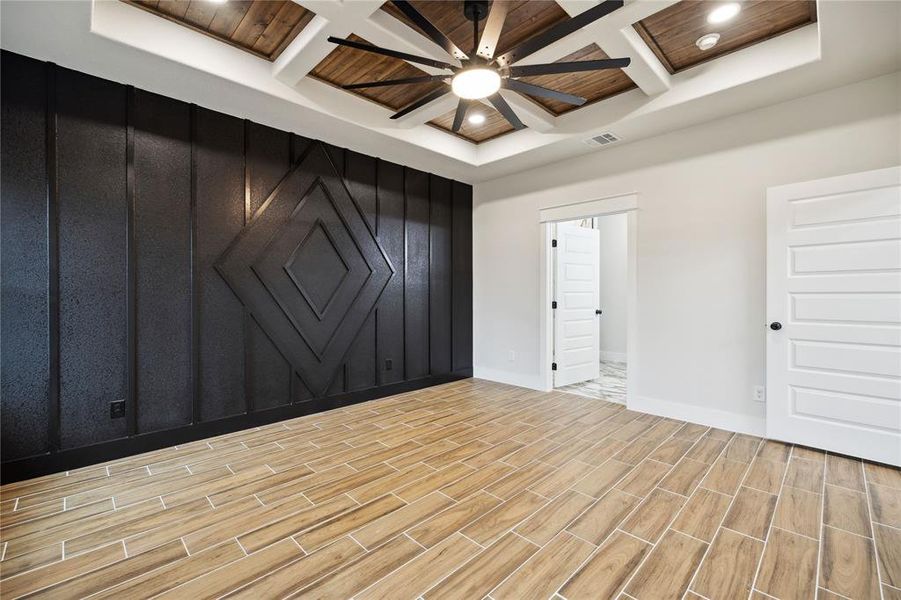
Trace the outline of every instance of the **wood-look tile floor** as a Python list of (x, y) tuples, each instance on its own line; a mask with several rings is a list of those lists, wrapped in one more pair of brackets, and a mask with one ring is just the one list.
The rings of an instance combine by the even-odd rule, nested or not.
[(2, 487), (0, 491), (0, 594), (5, 599), (22, 597), (75, 598), (380, 598), (603, 599), (901, 599), (901, 473), (898, 469), (627, 410), (619, 405), (563, 393), (543, 393), (471, 379)]

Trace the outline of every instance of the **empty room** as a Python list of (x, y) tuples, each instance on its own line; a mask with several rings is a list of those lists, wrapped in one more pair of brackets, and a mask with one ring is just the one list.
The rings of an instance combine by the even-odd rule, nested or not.
[(901, 0), (0, 0), (0, 598), (76, 599), (569, 600), (901, 600)]

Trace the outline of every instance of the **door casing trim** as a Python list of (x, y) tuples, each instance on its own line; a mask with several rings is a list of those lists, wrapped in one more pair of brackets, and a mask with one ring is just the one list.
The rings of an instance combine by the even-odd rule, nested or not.
[(551, 243), (556, 222), (592, 217), (598, 217), (627, 213), (627, 395), (627, 408), (632, 398), (638, 398), (638, 324), (637, 313), (638, 299), (637, 276), (637, 244), (639, 197), (638, 192), (628, 192), (579, 202), (567, 203), (540, 209), (538, 214), (540, 243), (539, 278), (540, 310), (539, 345), (539, 381), (543, 391), (553, 391), (553, 374), (551, 368), (554, 334), (551, 307), (553, 291), (553, 257)]

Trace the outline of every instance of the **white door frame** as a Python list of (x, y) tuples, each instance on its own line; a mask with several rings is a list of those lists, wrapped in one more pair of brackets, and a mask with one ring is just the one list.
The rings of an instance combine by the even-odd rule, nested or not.
[(638, 192), (633, 192), (579, 202), (544, 208), (539, 211), (540, 241), (539, 290), (540, 294), (539, 379), (544, 391), (551, 391), (553, 387), (553, 373), (551, 369), (554, 336), (551, 306), (553, 290), (553, 259), (551, 248), (553, 224), (562, 221), (626, 213), (627, 219), (627, 402), (637, 397), (638, 354), (637, 283), (637, 240)]

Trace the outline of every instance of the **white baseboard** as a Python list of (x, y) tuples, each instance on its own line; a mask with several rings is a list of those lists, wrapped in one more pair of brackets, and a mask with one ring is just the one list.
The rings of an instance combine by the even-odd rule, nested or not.
[(765, 418), (711, 408), (645, 397), (632, 397), (627, 399), (627, 405), (628, 409), (681, 420), (703, 425), (756, 436), (765, 436)]
[[(680, 420), (750, 435), (765, 436), (765, 418), (707, 407), (638, 396), (627, 397), (626, 405), (628, 409)], [(542, 384), (540, 376), (516, 373), (498, 369), (474, 366), (473, 377), (541, 391), (547, 391)]]
[(475, 366), (473, 372), (473, 377), (541, 391), (547, 391), (544, 386), (538, 374), (530, 375), (483, 367)]
[(610, 362), (618, 362), (623, 363), (627, 362), (627, 353), (623, 352), (606, 351), (602, 350), (599, 353), (600, 360)]

